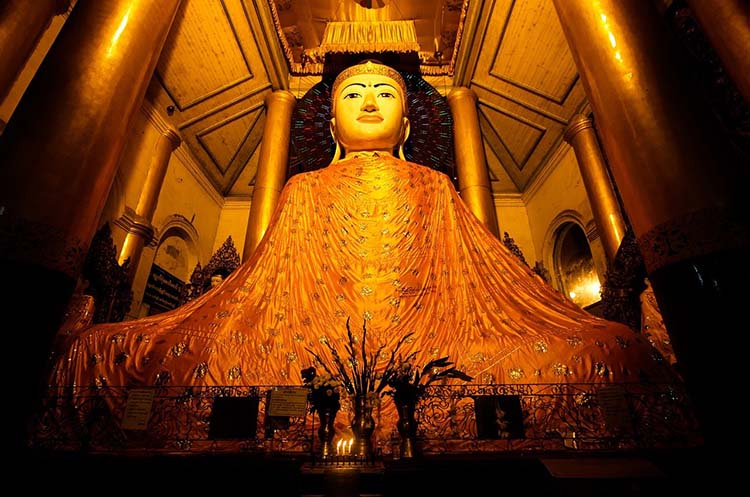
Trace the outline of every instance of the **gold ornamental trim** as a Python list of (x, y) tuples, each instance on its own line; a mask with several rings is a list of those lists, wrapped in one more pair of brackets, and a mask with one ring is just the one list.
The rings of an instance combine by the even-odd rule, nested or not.
[(648, 274), (668, 265), (698, 257), (724, 251), (750, 247), (750, 232), (747, 221), (740, 218), (728, 208), (715, 208), (691, 212), (677, 219), (658, 225), (639, 238), (637, 242), (645, 263)]
[(395, 21), (335, 21), (327, 23), (320, 48), (321, 52), (328, 53), (396, 52), (397, 53), (416, 52), (420, 50), (415, 28), (414, 21), (410, 20)]
[(401, 75), (394, 69), (386, 65), (378, 63), (374, 63), (368, 60), (367, 62), (353, 65), (343, 70), (336, 78), (332, 86), (331, 95), (335, 97), (339, 86), (342, 82), (351, 77), (360, 74), (377, 74), (388, 77), (396, 81), (400, 88), (402, 95), (407, 96), (406, 85)]

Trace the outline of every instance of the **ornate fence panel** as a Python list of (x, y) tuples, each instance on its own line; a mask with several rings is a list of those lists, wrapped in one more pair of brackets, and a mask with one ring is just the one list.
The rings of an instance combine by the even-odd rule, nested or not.
[[(699, 429), (685, 391), (679, 385), (633, 384), (561, 384), (475, 385), (430, 386), (417, 405), (417, 446), (422, 454), (501, 451), (642, 449), (695, 446), (701, 443)], [(101, 452), (199, 452), (236, 451), (281, 454), (312, 454), (317, 448), (316, 421), (307, 408), (303, 416), (267, 416), (269, 392), (277, 388), (272, 386), (245, 386), (191, 387), (161, 386), (150, 389), (102, 386), (95, 388), (51, 388), (35, 426), (31, 445), (44, 448)], [(147, 392), (150, 403), (141, 429), (128, 429), (128, 398), (134, 391)], [(385, 439), (376, 441), (377, 454), (389, 454), (397, 445)], [(376, 422), (384, 425), (395, 422), (387, 416), (390, 400), (383, 398), (382, 418), (379, 411)], [(345, 402), (337, 422), (346, 424), (347, 411)], [(338, 437), (350, 436), (339, 432)]]

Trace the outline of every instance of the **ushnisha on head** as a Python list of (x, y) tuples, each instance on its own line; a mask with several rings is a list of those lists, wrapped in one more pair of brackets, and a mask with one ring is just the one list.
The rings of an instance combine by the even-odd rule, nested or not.
[(410, 125), (407, 116), (407, 96), (405, 82), (396, 70), (377, 61), (368, 60), (345, 69), (337, 76), (332, 87), (332, 110), (333, 116), (330, 122), (330, 130), (336, 145), (336, 153), (332, 162), (357, 152), (376, 152), (390, 156), (398, 148), (400, 157), (404, 159), (403, 146), (409, 135)]

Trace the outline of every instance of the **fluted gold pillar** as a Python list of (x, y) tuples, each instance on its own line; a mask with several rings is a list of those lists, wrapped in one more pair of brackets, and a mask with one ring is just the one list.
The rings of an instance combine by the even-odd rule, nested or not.
[(77, 3), (23, 96), (0, 140), (0, 274), (14, 282), (14, 291), (2, 299), (0, 314), (5, 320), (13, 316), (23, 321), (23, 332), (9, 334), (8, 350), (24, 351), (24, 374), (17, 376), (9, 396), (18, 400), (11, 422), (4, 425), (9, 440), (20, 444), (26, 425), (23, 418), (29, 415), (44, 379), (51, 344), (73, 290), (116, 172), (118, 162), (134, 116), (138, 111), (180, 2), (176, 0), (96, 0)]
[(60, 7), (60, 0), (6, 0), (0, 7), (0, 103), (4, 100), (44, 31)]
[(264, 131), (258, 162), (258, 166), (243, 252), (243, 262), (248, 260), (263, 237), (268, 226), (286, 179), (291, 121), (292, 113), (296, 104), (296, 99), (292, 93), (286, 90), (280, 90), (269, 94), (266, 98), (265, 102), (267, 109)]
[(666, 27), (652, 2), (612, 0), (553, 0), (599, 127), (604, 149), (626, 213), (634, 232), (678, 360), (678, 367), (689, 389), (707, 445), (716, 446), (722, 436), (721, 410), (715, 407), (715, 372), (730, 371), (741, 363), (740, 349), (717, 338), (725, 330), (733, 330), (732, 322), (747, 323), (748, 277), (747, 255), (750, 244), (747, 201), (748, 170), (736, 156), (727, 136), (723, 135), (705, 99), (678, 65), (683, 58), (675, 52)]
[(750, 104), (750, 5), (747, 0), (725, 0), (717, 1), (695, 0), (688, 0), (687, 2), (721, 61), (723, 66), (748, 104)]
[(464, 87), (455, 87), (449, 94), (447, 98), (452, 114), (454, 126), (454, 137), (455, 153), (460, 195), (469, 208), (494, 235), (499, 239), (499, 230), (496, 213), (490, 189), (490, 183), (481, 135), (476, 105), (476, 96), (471, 89)]
[(564, 139), (572, 145), (592, 209), (594, 217), (608, 261), (613, 262), (621, 242), (625, 234), (626, 227), (615, 192), (611, 183), (604, 158), (600, 149), (597, 137), (591, 120), (585, 116), (578, 114), (572, 119), (565, 132)]
[(119, 263), (123, 264), (129, 258), (129, 280), (132, 281), (137, 269), (141, 254), (145, 244), (149, 243), (154, 233), (152, 222), (159, 195), (168, 167), (172, 152), (179, 146), (181, 139), (177, 131), (173, 129), (166, 129), (158, 138), (148, 171), (146, 180), (142, 188), (135, 212), (136, 217), (130, 224), (119, 255)]

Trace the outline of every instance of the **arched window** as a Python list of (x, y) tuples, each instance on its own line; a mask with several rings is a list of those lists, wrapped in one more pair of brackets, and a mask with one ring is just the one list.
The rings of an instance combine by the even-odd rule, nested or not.
[(600, 289), (600, 283), (589, 244), (583, 229), (577, 223), (569, 222), (560, 226), (555, 238), (554, 259), (555, 274), (558, 279), (558, 287), (573, 301), (581, 307), (587, 307), (601, 300)]
[(142, 315), (152, 315), (173, 309), (179, 306), (185, 283), (189, 282), (192, 268), (197, 264), (199, 258), (196, 241), (198, 237), (194, 227), (183, 217), (179, 215), (174, 215), (169, 217), (159, 232), (161, 233), (141, 302), (149, 307), (141, 309)]

